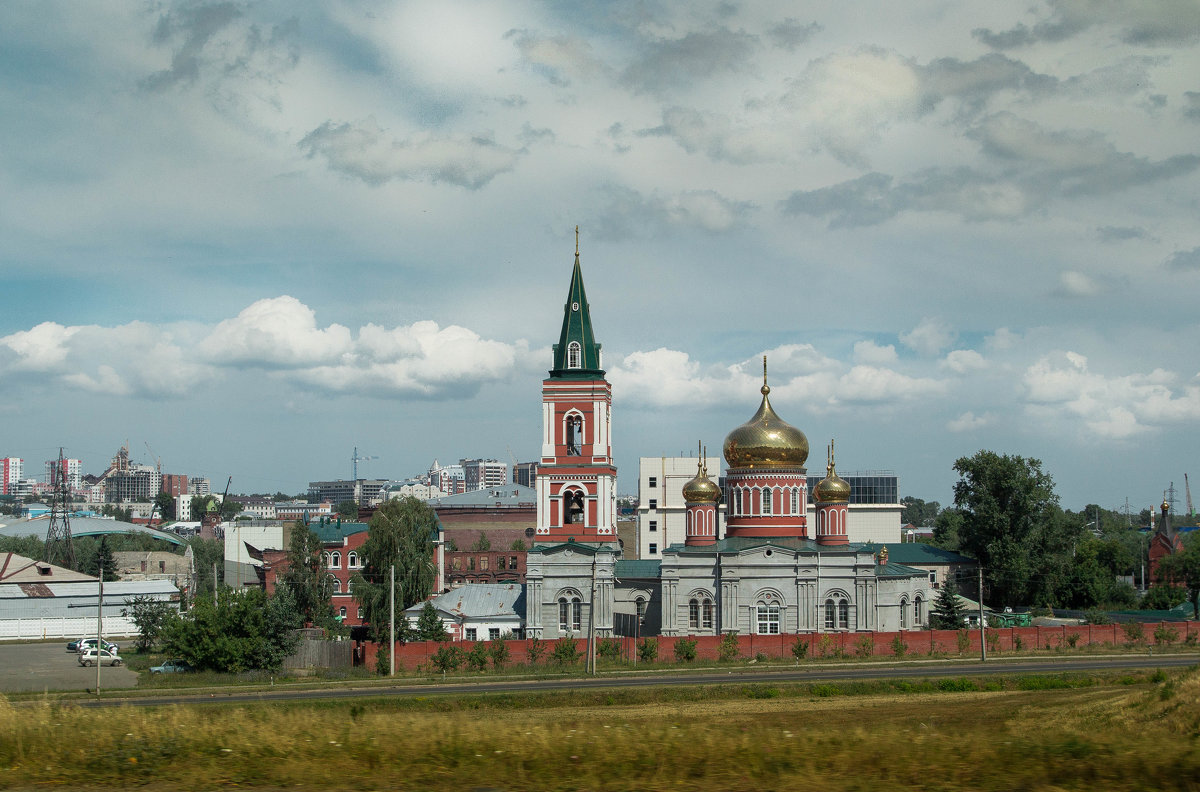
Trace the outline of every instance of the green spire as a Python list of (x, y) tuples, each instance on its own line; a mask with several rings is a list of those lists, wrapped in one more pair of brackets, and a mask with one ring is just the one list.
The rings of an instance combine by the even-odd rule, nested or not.
[(577, 225), (576, 230), (576, 253), (570, 288), (564, 310), (564, 318), (559, 343), (554, 346), (554, 366), (550, 373), (553, 378), (603, 379), (604, 372), (600, 367), (600, 345), (595, 340), (581, 272)]

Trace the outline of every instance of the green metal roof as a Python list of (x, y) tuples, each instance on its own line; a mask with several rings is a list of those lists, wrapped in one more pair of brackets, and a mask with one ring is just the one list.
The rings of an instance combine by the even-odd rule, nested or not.
[(887, 547), (889, 560), (901, 564), (911, 565), (924, 564), (975, 564), (975, 560), (958, 553), (923, 543), (915, 542), (880, 545)]
[[(558, 344), (554, 345), (554, 367), (550, 372), (551, 378), (582, 379), (602, 379), (605, 373), (600, 367), (600, 345), (595, 340), (590, 317), (590, 308), (587, 301), (582, 276), (579, 255), (577, 248), (569, 293), (564, 308), (564, 318)], [(568, 350), (573, 341), (580, 346), (579, 367), (569, 367)]]
[(820, 545), (811, 539), (800, 539), (789, 537), (729, 537), (710, 545), (688, 546), (684, 544), (673, 544), (664, 551), (699, 555), (720, 553), (741, 552), (761, 547), (772, 547), (809, 553), (832, 554), (857, 553), (874, 549), (870, 544), (856, 543), (837, 545)]
[(326, 523), (318, 522), (311, 523), (309, 527), (315, 532), (323, 544), (339, 542), (351, 535), (367, 531), (369, 527), (367, 523), (346, 520), (340, 521), (334, 520)]
[(657, 579), (660, 575), (661, 561), (644, 559), (638, 560), (630, 559), (616, 561), (614, 574), (619, 578)]
[(876, 565), (875, 570), (876, 577), (910, 577), (915, 576), (926, 577), (930, 574), (924, 570), (893, 562), (889, 557), (889, 562), (885, 565)]

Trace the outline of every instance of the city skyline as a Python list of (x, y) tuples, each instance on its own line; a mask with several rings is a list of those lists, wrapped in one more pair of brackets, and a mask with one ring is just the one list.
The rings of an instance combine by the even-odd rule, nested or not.
[(404, 477), (458, 457), (538, 458), (541, 388), (561, 319), (578, 227), (592, 317), (613, 392), (614, 448), (621, 494), (635, 494), (638, 457), (719, 452), (723, 437), (755, 412), (765, 353), (776, 412), (809, 436), (809, 471), (824, 469), (823, 447), (835, 437), (840, 470), (894, 470), (903, 495), (950, 503), (954, 460), (984, 448), (1041, 459), (1066, 507), (1154, 508), (1172, 481), (1180, 492), (1200, 428), (1200, 324), (1193, 307), (1200, 290), (1200, 6), (1175, 0), (1139, 4), (1058, 0), (1020, 5), (926, 1), (908, 4), (660, 3), (638, 4), (171, 3), (100, 8), (63, 3), (0, 6), (0, 98), (15, 111), (0, 118), (0, 284), (0, 453), (39, 471), (62, 447), (96, 474), (127, 440), (134, 459), (250, 492), (303, 492), (307, 481), (350, 477), (353, 448), (371, 459), (359, 477)]

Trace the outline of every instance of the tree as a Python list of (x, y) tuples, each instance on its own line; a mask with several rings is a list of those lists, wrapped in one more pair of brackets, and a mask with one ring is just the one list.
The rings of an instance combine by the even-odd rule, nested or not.
[(180, 657), (199, 669), (235, 673), (251, 670), (277, 671), (284, 661), (297, 647), (300, 637), (295, 631), (302, 623), (289, 589), (283, 587), (269, 598), (261, 588), (236, 591), (221, 589), (216, 604), (207, 599), (200, 599), (187, 616), (171, 621), (163, 632), (162, 642), (166, 652)]
[(175, 499), (169, 492), (163, 491), (156, 496), (154, 502), (161, 521), (172, 520), (176, 519)]
[(478, 539), (473, 544), (470, 549), (475, 552), (485, 552), (491, 550), (491, 543), (484, 531), (480, 531)]
[(85, 549), (83, 554), (77, 555), (77, 565), (80, 571), (89, 575), (98, 576), (103, 568), (103, 580), (108, 583), (119, 579), (112, 550), (109, 544), (107, 536), (102, 536), (95, 546), (94, 552), (87, 553)]
[(334, 510), (335, 514), (351, 519), (357, 518), (359, 505), (356, 501), (351, 499), (341, 501), (336, 505)]
[(1062, 551), (1070, 552), (1070, 540), (1050, 475), (1042, 471), (1040, 461), (983, 450), (970, 457), (959, 458), (953, 468), (961, 476), (954, 488), (956, 508), (961, 512), (962, 522), (958, 529), (961, 551), (975, 558), (984, 568), (984, 576), (994, 603), (1007, 605), (1027, 603), (1054, 590), (1054, 568), (1060, 564)]
[(1164, 557), (1158, 563), (1159, 576), (1165, 584), (1181, 585), (1187, 589), (1187, 600), (1192, 604), (1193, 618), (1200, 619), (1200, 542), (1193, 542), (1183, 550)]
[(326, 571), (322, 544), (317, 534), (302, 521), (297, 521), (292, 528), (287, 557), (287, 568), (280, 577), (281, 584), (289, 588), (304, 622), (328, 630), (336, 631), (340, 628), (332, 603), (333, 585)]
[(390, 566), (395, 565), (395, 605), (398, 612), (427, 598), (432, 590), (434, 578), (433, 559), (433, 541), (438, 525), (436, 513), (426, 503), (411, 496), (388, 500), (377, 509), (370, 519), (367, 539), (360, 549), (360, 559), (364, 567), (354, 580), (354, 594), (363, 607), (365, 621), (371, 628), (376, 641), (387, 637), (389, 621), (389, 584)]
[(431, 601), (426, 601), (417, 621), (417, 641), (445, 641), (448, 637), (441, 619)]
[(919, 526), (932, 526), (941, 509), (940, 504), (936, 501), (927, 502), (918, 498), (907, 496), (899, 501), (903, 507), (901, 515), (901, 523)]
[(179, 618), (178, 608), (166, 601), (148, 596), (138, 596), (129, 601), (129, 605), (122, 610), (122, 616), (130, 619), (138, 630), (136, 645), (139, 652), (148, 652), (173, 619)]
[(958, 629), (962, 623), (964, 610), (960, 599), (953, 589), (952, 585), (947, 581), (941, 588), (930, 613), (930, 629)]
[(952, 551), (958, 551), (960, 547), (959, 531), (963, 520), (962, 512), (952, 506), (942, 510), (935, 519), (933, 536), (931, 544)]
[(510, 550), (514, 552), (526, 552), (526, 545), (522, 539), (515, 539), (510, 546)]
[[(210, 599), (215, 588), (224, 581), (224, 549), (222, 540), (203, 538), (197, 536), (189, 539), (188, 543), (192, 550), (196, 576), (196, 588), (192, 595), (196, 599)], [(217, 576), (214, 581), (214, 568)]]

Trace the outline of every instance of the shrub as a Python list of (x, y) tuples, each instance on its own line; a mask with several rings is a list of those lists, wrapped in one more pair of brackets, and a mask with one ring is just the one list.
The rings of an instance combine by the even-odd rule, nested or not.
[(1191, 647), (1197, 645), (1197, 635), (1194, 633), (1189, 633), (1186, 637), (1184, 641), (1185, 645)]
[(569, 636), (564, 636), (555, 641), (552, 654), (552, 658), (557, 665), (571, 665), (577, 663), (583, 654), (579, 649), (575, 639)]
[(467, 665), (471, 670), (478, 671), (485, 671), (488, 664), (490, 655), (488, 643), (480, 642), (475, 642), (466, 654), (465, 658)]
[(659, 649), (659, 643), (657, 638), (643, 638), (637, 645), (637, 655), (640, 661), (645, 662), (653, 662), (657, 660)]
[(1155, 643), (1159, 645), (1169, 645), (1175, 642), (1179, 637), (1178, 630), (1165, 624), (1161, 624), (1155, 629), (1154, 634)]
[(909, 649), (900, 634), (896, 634), (891, 642), (891, 648), (895, 657), (903, 657)]
[(1141, 624), (1137, 622), (1125, 622), (1120, 625), (1128, 644), (1138, 645), (1144, 642), (1145, 638), (1144, 630)]
[(464, 660), (464, 653), (459, 647), (447, 644), (443, 644), (434, 655), (429, 659), (433, 666), (444, 673), (451, 671), (457, 670)]
[(596, 650), (598, 656), (610, 660), (620, 660), (622, 652), (621, 642), (615, 638), (609, 638), (602, 638), (597, 641)]
[(762, 652), (757, 652), (754, 659), (756, 663), (766, 663), (769, 659), (768, 655)]
[(808, 655), (809, 647), (809, 643), (804, 636), (797, 635), (791, 646), (791, 651), (794, 657), (797, 661), (804, 660)]
[(384, 675), (388, 675), (391, 669), (390, 658), (391, 647), (386, 643), (381, 643), (376, 656), (375, 670), (377, 674)]
[(817, 652), (820, 657), (827, 657), (835, 653), (835, 640), (831, 634), (823, 634), (817, 643)]
[(1023, 650), (1024, 646), (1024, 642), (1023, 637), (1019, 634), (1014, 634), (1013, 639), (1013, 647), (1014, 651), (1019, 651)]
[(966, 653), (970, 648), (971, 639), (969, 631), (966, 629), (959, 629), (956, 634), (957, 648), (959, 654), (961, 655)]
[(1076, 648), (1079, 641), (1081, 637), (1081, 635), (1077, 633), (1072, 633), (1066, 636), (1066, 642), (1069, 647), (1073, 649)]
[(1089, 609), (1084, 612), (1084, 618), (1088, 624), (1097, 625), (1101, 625), (1112, 624), (1111, 619), (1106, 611), (1097, 608)]
[(511, 655), (509, 648), (503, 639), (491, 642), (488, 652), (494, 668), (498, 670), (503, 668), (509, 662)]
[(527, 649), (527, 657), (530, 665), (535, 665), (540, 662), (547, 650), (546, 642), (540, 639), (535, 637), (528, 642)]
[(868, 657), (872, 655), (874, 650), (874, 642), (871, 636), (863, 635), (858, 638), (855, 643), (855, 654), (860, 657)]
[(718, 656), (721, 661), (731, 661), (737, 659), (739, 652), (739, 647), (737, 635), (733, 632), (728, 632), (722, 638), (718, 647)]
[(985, 631), (985, 639), (988, 650), (997, 653), (1000, 651), (1000, 635), (997, 629), (990, 629)]
[(1044, 606), (1035, 607), (1030, 610), (1030, 614), (1032, 618), (1043, 617), (1054, 617), (1054, 613), (1052, 607), (1048, 604), (1042, 605)]
[(674, 648), (674, 655), (676, 662), (690, 662), (695, 660), (697, 656), (697, 647), (698, 643), (695, 639), (685, 638), (680, 638), (675, 641)]

